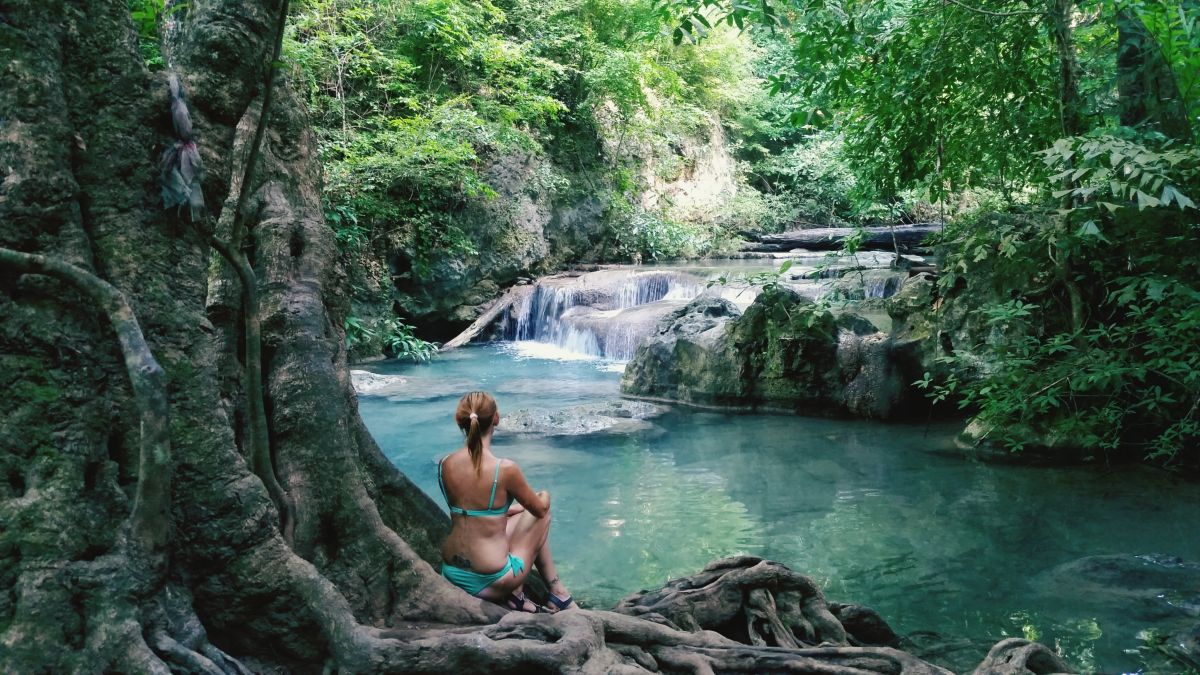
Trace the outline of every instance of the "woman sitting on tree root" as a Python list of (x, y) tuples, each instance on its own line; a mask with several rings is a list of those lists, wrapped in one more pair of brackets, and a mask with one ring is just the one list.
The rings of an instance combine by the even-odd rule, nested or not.
[[(558, 577), (548, 543), (550, 520), (550, 496), (544, 491), (535, 493), (514, 461), (494, 457), (490, 448), (494, 430), (500, 419), (495, 399), (485, 392), (471, 392), (461, 398), (455, 413), (456, 423), (466, 436), (465, 446), (441, 459), (438, 466), (439, 483), (451, 513), (452, 529), (442, 548), (444, 578), (473, 595), (524, 612), (552, 612), (577, 607)], [(534, 563), (549, 586), (549, 609), (528, 600), (523, 593), (523, 585), (532, 567)]]

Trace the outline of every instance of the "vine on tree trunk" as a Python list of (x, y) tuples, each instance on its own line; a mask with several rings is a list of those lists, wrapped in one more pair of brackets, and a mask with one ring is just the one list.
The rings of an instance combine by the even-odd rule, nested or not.
[(0, 247), (0, 264), (24, 273), (43, 274), (69, 283), (102, 310), (117, 336), (139, 414), (140, 432), (140, 450), (135, 501), (130, 515), (131, 537), (151, 559), (154, 566), (160, 566), (167, 550), (170, 528), (172, 459), (168, 403), (165, 372), (151, 352), (132, 309), (121, 291), (93, 274), (73, 265), (41, 255), (24, 253)]
[[(195, 177), (191, 212), (192, 222), (201, 236), (235, 271), (240, 281), (245, 353), (244, 375), (249, 422), (250, 461), (252, 470), (263, 482), (280, 516), (279, 529), (290, 546), (294, 540), (295, 504), (280, 482), (274, 468), (264, 401), (261, 319), (257, 277), (244, 252), (231, 246), (248, 234), (244, 214), (253, 185), (273, 99), (276, 65), (280, 57), (289, 4), (286, 0), (280, 5), (271, 61), (265, 71), (261, 109), (244, 167), (242, 180), (237, 184), (238, 196), (233, 211), (228, 243), (221, 240), (206, 219), (201, 220), (194, 195), (199, 192), (200, 169), (192, 133), (190, 116), (177, 75), (170, 76), (172, 123), (185, 148), (189, 147), (196, 160), (186, 161), (190, 155), (185, 151), (167, 155), (172, 166), (178, 162), (179, 169), (165, 171), (163, 193), (168, 207), (181, 200), (180, 196), (168, 200), (167, 194), (175, 195), (181, 191), (169, 189), (173, 182)], [(203, 198), (200, 194), (199, 203), (203, 210)], [(198, 167), (193, 171), (186, 170), (193, 166)]]

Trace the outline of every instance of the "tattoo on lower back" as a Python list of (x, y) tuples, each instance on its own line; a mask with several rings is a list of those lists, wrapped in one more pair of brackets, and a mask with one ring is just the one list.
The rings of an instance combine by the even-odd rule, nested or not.
[(453, 556), (451, 563), (455, 566), (463, 569), (470, 570), (472, 569), (471, 561), (461, 554), (457, 554)]

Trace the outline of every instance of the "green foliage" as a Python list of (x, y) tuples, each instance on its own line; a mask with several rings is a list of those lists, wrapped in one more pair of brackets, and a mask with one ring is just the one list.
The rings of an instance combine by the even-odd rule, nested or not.
[(419, 361), (428, 361), (437, 351), (436, 345), (416, 337), (412, 326), (405, 323), (397, 317), (391, 316), (380, 321), (379, 330), (386, 353), (395, 358)]
[(1200, 5), (1193, 3), (1163, 0), (1127, 0), (1120, 5), (1129, 10), (1141, 21), (1155, 41), (1171, 70), (1190, 124), (1193, 140), (1200, 134)]
[(372, 352), (381, 349), (388, 356), (402, 360), (427, 361), (439, 351), (436, 345), (416, 337), (412, 327), (396, 316), (384, 317), (371, 322), (351, 314), (345, 321), (346, 342), (348, 350)]
[[(964, 381), (955, 375), (938, 383), (929, 375), (917, 384), (929, 388), (935, 401), (958, 396), (961, 406), (973, 409), (991, 439), (1018, 450), (1034, 436), (1112, 453), (1132, 449), (1149, 458), (1193, 462), (1200, 435), (1200, 265), (1190, 253), (1200, 242), (1200, 220), (1190, 195), (1200, 194), (1200, 151), (1125, 133), (1064, 139), (1042, 154), (1055, 179), (1068, 184), (1052, 194), (1071, 205), (1043, 218), (989, 223), (952, 232), (940, 285), (947, 294), (965, 277), (987, 278), (1003, 300), (982, 308), (988, 325), (1009, 338), (993, 347), (997, 366), (977, 379)], [(1078, 293), (1087, 311), (1081, 322), (1072, 319), (1072, 293)]]
[(842, 156), (843, 144), (841, 135), (818, 133), (803, 139), (777, 154), (769, 155), (755, 165), (754, 174), (768, 184), (774, 193), (784, 195), (794, 206), (797, 218), (804, 222), (819, 225), (840, 225), (857, 218), (856, 206), (851, 200), (856, 190), (856, 181), (849, 164)]
[(696, 257), (710, 252), (722, 245), (717, 232), (700, 224), (674, 220), (660, 213), (632, 207), (626, 202), (616, 207), (617, 213), (610, 215), (610, 233), (617, 258), (626, 260), (649, 261)]
[[(284, 45), (294, 80), (313, 114), (326, 173), (325, 196), (327, 218), (352, 266), (376, 247), (404, 250), (417, 278), (425, 274), (434, 255), (470, 256), (476, 253), (472, 233), (463, 231), (467, 208), (496, 197), (483, 172), (494, 159), (513, 154), (553, 159), (528, 187), (538, 194), (565, 195), (597, 189), (594, 184), (573, 185), (570, 171), (621, 170), (651, 158), (660, 179), (674, 179), (690, 168), (676, 148), (709, 131), (714, 116), (734, 118), (757, 90), (748, 65), (756, 52), (735, 30), (713, 31), (703, 46), (676, 47), (663, 37), (664, 19), (649, 0), (508, 0), (501, 2), (466, 0), (308, 0), (298, 5)], [(670, 213), (641, 213), (629, 206), (646, 186), (617, 176), (612, 223), (617, 256), (655, 258), (699, 254), (725, 240), (719, 225), (683, 221)], [(381, 276), (362, 287), (387, 284)]]
[[(765, 45), (776, 72), (763, 75), (790, 115), (774, 109), (743, 150), (757, 174), (781, 183), (820, 188), (813, 203), (839, 207), (854, 220), (901, 218), (918, 195), (938, 205), (939, 214), (958, 215), (944, 235), (940, 291), (978, 323), (980, 344), (960, 346), (944, 370), (920, 381), (936, 399), (955, 399), (975, 413), (989, 437), (1015, 448), (1037, 440), (1104, 450), (1134, 449), (1144, 455), (1190, 461), (1200, 435), (1195, 415), (1200, 404), (1197, 265), (1191, 253), (1200, 242), (1194, 201), (1200, 189), (1196, 148), (1116, 128), (1117, 15), (1130, 11), (1156, 41), (1142, 54), (1162, 53), (1174, 82), (1155, 91), (1178, 91), (1195, 134), (1200, 76), (1197, 5), (1173, 0), (1081, 0), (1063, 5), (1032, 0), (1003, 0), (984, 4), (918, 0), (773, 0), (747, 4), (732, 0), (663, 0), (657, 6), (677, 25), (676, 40), (697, 39), (719, 21), (768, 25), (789, 37), (789, 49)], [(813, 127), (843, 141), (834, 163), (803, 156)], [(803, 173), (838, 162), (853, 168), (845, 174)], [(849, 194), (849, 206), (828, 196)], [(804, 135), (787, 132), (784, 120)]]
[(144, 61), (151, 70), (161, 70), (165, 65), (161, 49), (161, 35), (164, 22), (177, 12), (187, 12), (189, 4), (185, 2), (174, 3), (170, 8), (165, 6), (165, 0), (127, 0), (130, 13), (138, 34), (138, 47)]

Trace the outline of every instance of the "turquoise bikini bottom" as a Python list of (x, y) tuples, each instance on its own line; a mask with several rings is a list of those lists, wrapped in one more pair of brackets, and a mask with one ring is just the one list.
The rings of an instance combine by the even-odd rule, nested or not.
[(477, 595), (487, 587), (510, 572), (515, 576), (524, 571), (525, 565), (522, 559), (510, 553), (506, 565), (495, 573), (483, 574), (461, 568), (444, 562), (441, 571), (444, 577), (452, 583), (472, 595)]

